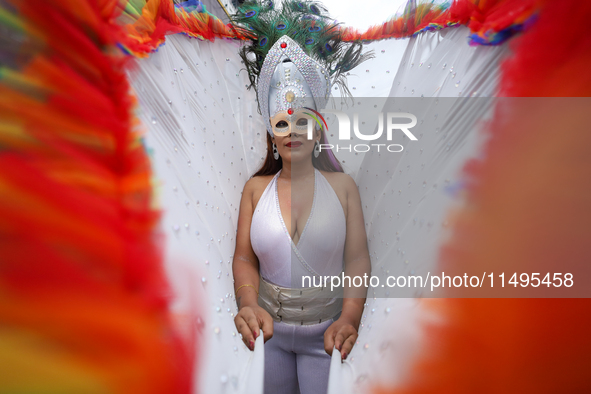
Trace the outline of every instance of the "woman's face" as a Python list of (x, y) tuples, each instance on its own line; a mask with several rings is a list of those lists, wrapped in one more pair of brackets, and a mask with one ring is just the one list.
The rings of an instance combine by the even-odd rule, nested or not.
[(284, 136), (274, 135), (273, 140), (283, 161), (291, 162), (292, 164), (306, 160), (310, 160), (316, 140), (320, 141), (321, 133), (320, 129), (315, 129), (314, 138), (309, 141), (307, 137), (307, 130), (299, 130), (292, 128), (290, 133)]

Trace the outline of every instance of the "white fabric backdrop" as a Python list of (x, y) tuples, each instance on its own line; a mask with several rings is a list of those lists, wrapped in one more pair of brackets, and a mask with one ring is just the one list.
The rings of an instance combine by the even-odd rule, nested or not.
[(167, 237), (166, 262), (178, 294), (176, 310), (182, 313), (191, 310), (195, 304), (191, 299), (198, 288), (202, 296), (196, 303), (202, 318), (198, 322), (200, 337), (197, 344), (201, 361), (196, 374), (201, 393), (232, 393), (245, 392), (246, 376), (254, 374), (247, 369), (252, 355), (238, 336), (233, 321), (236, 311), (231, 268), (240, 195), (245, 182), (256, 169), (266, 148), (265, 130), (257, 110), (254, 91), (246, 91), (247, 74), (239, 71), (241, 66), (237, 52), (239, 43), (231, 41), (201, 42), (182, 35), (167, 36), (166, 44), (148, 58), (138, 61), (138, 67), (129, 75), (140, 101), (140, 116), (148, 128), (146, 142), (152, 158), (160, 205), (164, 211), (162, 227)]
[[(393, 142), (405, 146), (404, 152), (387, 158), (375, 152), (366, 153), (356, 178), (363, 205), (373, 272), (390, 275), (424, 275), (435, 267), (439, 249), (446, 236), (446, 216), (453, 204), (459, 204), (456, 193), (462, 186), (460, 171), (469, 158), (477, 157), (485, 136), (478, 132), (479, 122), (487, 119), (492, 111), (492, 100), (451, 100), (444, 97), (490, 97), (495, 94), (500, 60), (507, 54), (507, 47), (471, 47), (466, 44), (469, 31), (465, 26), (420, 34), (410, 39), (390, 91), (389, 97), (440, 97), (438, 101), (430, 100), (420, 113), (412, 112), (426, 124), (436, 118), (444, 126), (439, 129), (428, 129), (418, 135), (419, 140), (415, 142), (402, 137), (401, 132)], [(369, 383), (396, 385), (402, 381), (416, 354), (430, 350), (421, 348), (421, 323), (427, 320), (436, 321), (441, 317), (432, 315), (421, 308), (421, 298), (373, 298), (370, 291), (357, 342), (350, 356), (343, 366), (343, 386), (333, 393), (367, 392)]]

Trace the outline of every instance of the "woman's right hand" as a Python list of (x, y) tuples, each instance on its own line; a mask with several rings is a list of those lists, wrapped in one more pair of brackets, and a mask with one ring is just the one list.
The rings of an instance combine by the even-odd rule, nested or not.
[(265, 342), (273, 336), (273, 319), (267, 311), (258, 305), (251, 306), (243, 306), (239, 311), (234, 320), (237, 330), (242, 336), (242, 340), (250, 350), (254, 350), (255, 340), (259, 334), (259, 330), (262, 329)]

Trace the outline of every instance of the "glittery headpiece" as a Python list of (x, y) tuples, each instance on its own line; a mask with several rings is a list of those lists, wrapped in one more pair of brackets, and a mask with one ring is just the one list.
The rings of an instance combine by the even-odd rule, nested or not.
[(244, 35), (251, 38), (251, 43), (242, 47), (240, 53), (249, 74), (251, 87), (256, 86), (259, 109), (265, 120), (267, 131), (273, 136), (273, 129), (269, 118), (283, 111), (289, 112), (304, 107), (323, 109), (327, 102), (332, 84), (338, 84), (345, 95), (349, 93), (343, 74), (373, 55), (360, 53), (363, 45), (359, 42), (349, 42), (343, 41), (339, 24), (328, 16), (324, 7), (317, 2), (288, 0), (280, 10), (275, 9), (273, 1), (249, 1), (244, 3), (232, 19)]
[(298, 44), (287, 36), (282, 36), (269, 51), (264, 61), (258, 81), (257, 92), (261, 114), (267, 114), (265, 118), (267, 130), (272, 134), (272, 127), (269, 118), (282, 111), (286, 111), (291, 115), (295, 109), (306, 107), (319, 108), (324, 108), (330, 93), (330, 79), (328, 73), (322, 65), (305, 54)]

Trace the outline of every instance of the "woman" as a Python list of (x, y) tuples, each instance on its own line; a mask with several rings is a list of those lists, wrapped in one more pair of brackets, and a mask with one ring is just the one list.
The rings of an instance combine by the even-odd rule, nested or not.
[(335, 347), (346, 359), (356, 341), (367, 289), (344, 287), (344, 295), (332, 291), (330, 285), (317, 287), (321, 278), (344, 274), (351, 277), (370, 273), (370, 262), (359, 193), (352, 178), (346, 174), (330, 150), (320, 150), (320, 143), (326, 144), (325, 123), (318, 111), (325, 107), (333, 83), (344, 86), (343, 75), (368, 57), (361, 54), (362, 44), (343, 42), (337, 23), (326, 16), (320, 3), (287, 1), (280, 11), (274, 10), (274, 2), (245, 2), (233, 19), (238, 26), (244, 26), (242, 34), (251, 35), (252, 43), (241, 50), (241, 56), (249, 74), (252, 86), (256, 86), (258, 104), (267, 128), (267, 157), (262, 167), (244, 186), (240, 208), (233, 265), (235, 291), (239, 310), (234, 322), (245, 344), (252, 350), (261, 328), (265, 339), (265, 393), (326, 393), (330, 355)]
[(261, 328), (265, 339), (265, 393), (326, 393), (330, 355), (335, 347), (346, 359), (355, 342), (366, 296), (366, 288), (343, 287), (344, 295), (332, 291), (330, 285), (317, 287), (323, 277), (345, 275), (350, 277), (367, 275), (371, 268), (360, 198), (355, 182), (346, 174), (330, 150), (319, 148), (326, 142), (325, 123), (318, 111), (325, 106), (333, 83), (342, 77), (341, 73), (363, 61), (367, 56), (361, 55), (361, 45), (342, 42), (335, 23), (322, 18), (319, 4), (295, 2), (287, 2), (281, 13), (265, 19), (266, 6), (255, 3), (246, 3), (234, 19), (256, 33), (251, 46), (243, 48), (241, 55), (257, 91), (258, 104), (266, 123), (268, 151), (264, 165), (245, 185), (241, 200), (233, 267), (236, 297), (239, 310), (234, 322), (245, 344), (252, 350)]
[[(344, 256), (346, 276), (362, 275), (369, 271), (369, 258), (362, 212), (358, 190), (352, 178), (330, 162), (326, 150), (313, 160), (313, 150), (324, 135), (320, 130), (316, 130), (315, 140), (308, 140), (304, 133), (291, 132), (284, 136), (268, 137), (268, 145), (275, 144), (280, 157), (276, 162), (271, 156), (270, 148), (264, 166), (245, 184), (240, 207), (236, 249), (233, 268), (239, 312), (234, 320), (245, 344), (252, 350), (260, 327), (267, 343), (265, 347), (265, 392), (287, 392), (284, 387), (300, 388), (303, 393), (326, 393), (329, 362), (334, 347), (340, 351), (342, 359), (346, 358), (355, 342), (365, 299), (365, 289), (357, 294), (345, 292), (341, 314), (316, 324), (296, 324), (292, 322), (274, 321), (269, 311), (259, 305), (258, 296), (262, 273), (284, 280), (281, 284), (285, 286), (289, 280), (282, 273), (298, 270), (291, 267), (292, 259), (277, 261), (272, 256), (281, 254), (281, 245), (264, 242), (255, 243), (259, 256), (253, 251), (252, 233), (268, 233), (268, 239), (282, 238), (285, 234), (273, 224), (278, 217), (262, 217), (274, 213), (265, 211), (253, 222), (253, 215), (264, 197), (271, 197), (269, 201), (274, 201), (274, 193), (269, 193), (270, 187), (275, 186), (283, 223), (297, 249), (305, 240), (310, 249), (318, 243), (329, 242), (341, 249), (340, 257)], [(320, 207), (331, 208), (331, 204), (342, 212), (346, 228), (341, 227), (341, 222), (336, 220), (325, 221), (312, 230), (309, 226)], [(333, 200), (314, 201), (314, 184), (319, 188), (327, 186), (334, 191)], [(327, 236), (321, 238), (301, 237), (310, 231)], [(338, 261), (339, 253), (333, 253), (333, 263)], [(282, 267), (267, 267), (262, 264), (284, 265)], [(307, 308), (301, 312), (302, 320), (306, 318)], [(337, 271), (329, 272), (334, 275), (341, 273), (339, 266)], [(321, 307), (325, 299), (319, 299)]]

